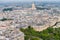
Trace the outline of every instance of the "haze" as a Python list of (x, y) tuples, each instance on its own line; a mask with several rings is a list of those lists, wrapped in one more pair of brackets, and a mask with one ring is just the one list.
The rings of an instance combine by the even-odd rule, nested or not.
[(10, 2), (17, 1), (15, 2), (22, 1), (60, 1), (60, 0), (0, 0), (0, 2)]

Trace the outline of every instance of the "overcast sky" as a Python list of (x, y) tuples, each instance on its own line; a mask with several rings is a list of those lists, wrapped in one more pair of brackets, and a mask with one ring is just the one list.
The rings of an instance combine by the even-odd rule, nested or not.
[(60, 0), (0, 0), (0, 2), (6, 2), (17, 1), (17, 2), (20, 1), (60, 1)]

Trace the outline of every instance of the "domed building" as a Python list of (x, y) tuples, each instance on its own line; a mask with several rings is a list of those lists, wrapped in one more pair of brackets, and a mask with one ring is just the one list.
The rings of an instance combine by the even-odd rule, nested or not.
[(34, 2), (33, 2), (32, 6), (32, 10), (36, 10), (36, 8)]

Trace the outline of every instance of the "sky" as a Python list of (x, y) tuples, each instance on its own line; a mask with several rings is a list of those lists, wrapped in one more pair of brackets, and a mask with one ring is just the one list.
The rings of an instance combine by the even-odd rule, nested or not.
[(22, 1), (60, 1), (60, 0), (0, 0), (0, 2), (8, 2), (17, 1), (15, 2)]

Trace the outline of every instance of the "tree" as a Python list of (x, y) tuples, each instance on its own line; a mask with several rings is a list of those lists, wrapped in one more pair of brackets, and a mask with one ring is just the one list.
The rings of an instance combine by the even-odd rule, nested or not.
[(30, 40), (28, 39), (33, 40), (40, 40), (40, 38), (44, 40), (60, 40), (60, 28), (54, 28), (50, 27), (47, 29), (40, 32), (36, 31), (30, 26), (27, 27), (29, 28), (23, 29), (22, 28), (22, 32), (27, 36), (25, 36), (25, 40)]
[(34, 38), (31, 38), (31, 40), (40, 40), (40, 38), (36, 38), (38, 37)]

